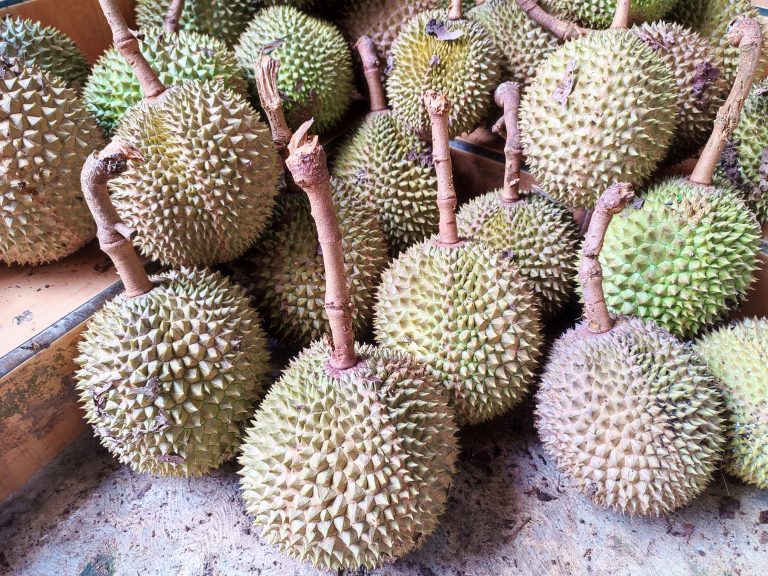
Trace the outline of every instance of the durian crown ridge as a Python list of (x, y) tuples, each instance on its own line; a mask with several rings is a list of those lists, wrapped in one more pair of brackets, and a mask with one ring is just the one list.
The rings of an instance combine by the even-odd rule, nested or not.
[(693, 184), (711, 187), (713, 176), (727, 142), (738, 125), (742, 109), (752, 87), (760, 62), (761, 48), (764, 43), (761, 26), (756, 19), (739, 15), (730, 25), (727, 35), (729, 44), (739, 49), (739, 62), (736, 76), (730, 94), (718, 112), (712, 133), (699, 158), (689, 180)]
[(503, 111), (502, 119), (506, 132), (504, 152), (505, 156), (505, 163), (504, 182), (500, 194), (502, 202), (512, 204), (521, 200), (520, 191), (520, 174), (523, 150), (519, 125), (519, 112), (521, 93), (520, 84), (516, 82), (504, 82), (498, 86), (494, 94), (495, 102)]
[(311, 213), (316, 225), (318, 240), (322, 251), (326, 282), (325, 299), (325, 309), (330, 325), (332, 340), (332, 353), (328, 363), (331, 369), (342, 371), (355, 367), (359, 360), (355, 350), (353, 323), (353, 307), (344, 267), (344, 260), (341, 231), (333, 203), (330, 176), (327, 166), (326, 154), (317, 136), (307, 134), (314, 121), (310, 120), (299, 127), (292, 137), (288, 147), (289, 153), (286, 164), (291, 173), (296, 184), (306, 192), (311, 206)]
[(614, 322), (608, 310), (602, 287), (603, 273), (599, 257), (608, 227), (613, 217), (624, 209), (635, 197), (631, 184), (625, 183), (614, 183), (598, 198), (583, 244), (581, 261), (578, 276), (583, 291), (584, 309), (587, 330), (589, 334), (602, 334), (610, 331), (614, 327)]
[(170, 34), (178, 33), (181, 21), (181, 17), (184, 7), (184, 0), (172, 0), (170, 4), (163, 23), (163, 31)]
[(280, 62), (267, 54), (263, 54), (254, 64), (254, 70), (257, 89), (261, 105), (267, 117), (274, 145), (281, 158), (285, 159), (288, 154), (288, 145), (293, 135), (286, 121), (282, 104), (282, 99), (279, 93), (277, 83)]
[(523, 11), (535, 22), (558, 38), (565, 41), (575, 39), (590, 34), (593, 30), (579, 26), (576, 22), (562, 19), (550, 13), (539, 5), (538, 0), (514, 0)]
[(389, 110), (381, 75), (381, 64), (376, 49), (375, 44), (369, 36), (363, 35), (357, 41), (355, 46), (360, 56), (362, 62), (364, 74), (369, 91), (370, 103), (370, 113), (380, 112)]

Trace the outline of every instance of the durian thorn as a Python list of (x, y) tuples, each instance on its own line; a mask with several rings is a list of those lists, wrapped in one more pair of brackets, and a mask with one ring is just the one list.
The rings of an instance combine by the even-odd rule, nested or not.
[(292, 137), (292, 133), (286, 122), (282, 105), (282, 99), (279, 93), (277, 81), (280, 63), (268, 54), (262, 54), (258, 61), (254, 62), (254, 71), (257, 89), (261, 105), (267, 116), (274, 145), (281, 158), (286, 158), (288, 154), (288, 144)]
[(742, 109), (752, 87), (759, 65), (762, 45), (764, 41), (760, 23), (755, 19), (739, 15), (729, 26), (727, 36), (729, 43), (739, 48), (739, 61), (736, 77), (731, 91), (726, 101), (718, 112), (712, 133), (689, 179), (691, 183), (710, 187), (714, 173), (727, 142), (738, 125)]
[(632, 185), (627, 183), (614, 183), (600, 197), (595, 206), (587, 233), (583, 245), (581, 261), (579, 271), (579, 280), (582, 288), (584, 301), (584, 313), (587, 323), (588, 331), (594, 334), (602, 334), (612, 329), (614, 323), (605, 301), (602, 284), (603, 273), (599, 258), (607, 229), (613, 217), (624, 209), (635, 198)]
[(614, 17), (610, 29), (628, 29), (630, 20), (631, 0), (618, 0), (614, 14)]
[(463, 11), (462, 0), (450, 0), (450, 3), (448, 15), (448, 19), (453, 21), (463, 19)]
[(371, 113), (386, 111), (388, 108), (383, 84), (381, 76), (381, 67), (374, 43), (370, 37), (363, 35), (357, 40), (356, 47), (361, 59), (370, 97), (370, 109)]
[(517, 82), (504, 82), (495, 90), (495, 103), (504, 110), (503, 117), (506, 130), (506, 138), (504, 150), (505, 156), (505, 166), (504, 183), (500, 195), (501, 200), (506, 203), (515, 203), (521, 199), (519, 186), (522, 157), (523, 152), (519, 124), (520, 86)]
[(184, 7), (184, 0), (172, 0), (169, 7), (164, 20), (163, 31), (171, 35), (178, 33), (181, 19), (181, 15)]
[(562, 40), (571, 40), (591, 33), (594, 30), (580, 27), (574, 22), (567, 21), (550, 14), (539, 5), (537, 0), (515, 0), (520, 8), (533, 20), (540, 26)]

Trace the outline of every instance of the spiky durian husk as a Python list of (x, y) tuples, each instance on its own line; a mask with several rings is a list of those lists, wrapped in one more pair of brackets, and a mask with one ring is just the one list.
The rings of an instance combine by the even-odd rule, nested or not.
[(752, 190), (748, 195), (748, 201), (761, 222), (768, 222), (768, 79), (754, 86), (743, 108), (740, 119), (732, 138), (738, 157), (738, 166), (742, 184)]
[[(617, 5), (617, 0), (549, 0), (555, 12), (566, 18), (575, 20), (584, 25), (592, 28), (605, 29), (611, 25)], [(632, 21), (639, 22), (658, 20), (665, 16), (679, 1), (684, 2), (688, 0), (632, 0), (630, 16)]]
[[(422, 101), (423, 94), (428, 90), (435, 90), (445, 95), (451, 104), (449, 119), (449, 131), (452, 136), (471, 130), (484, 120), (492, 106), (493, 91), (500, 80), (502, 57), (491, 37), (479, 23), (464, 19), (456, 21), (449, 20), (445, 10), (423, 12), (405, 24), (392, 47), (391, 56), (391, 70), (386, 83), (387, 94), (395, 115), (405, 128), (422, 136), (429, 135), (430, 123), (427, 111)], [(460, 31), (462, 35), (457, 40), (441, 40), (427, 33), (426, 28), (431, 19), (444, 24), (450, 32)]]
[(376, 339), (381, 345), (410, 354), (427, 365), (442, 385), (446, 388), (460, 424), (477, 424), (504, 413), (520, 402), (532, 381), (538, 362), (542, 341), (539, 311), (533, 294), (521, 275), (508, 259), (503, 258), (481, 243), (471, 240), (456, 247), (438, 247), (431, 239), (412, 247), (391, 264), (383, 274), (376, 301), (374, 322)]
[(679, 123), (667, 157), (667, 161), (678, 161), (692, 156), (705, 144), (712, 129), (717, 112), (724, 101), (730, 86), (725, 76), (722, 61), (716, 56), (707, 39), (703, 38), (696, 33), (678, 24), (665, 22), (655, 22), (634, 27), (630, 30), (656, 52), (659, 57), (668, 65), (673, 72), (678, 92), (678, 111)]
[(604, 274), (603, 287), (606, 301), (610, 309), (622, 315), (630, 315), (653, 321), (678, 337), (690, 337), (723, 316), (736, 304), (744, 299), (758, 264), (758, 255), (761, 232), (758, 223), (745, 204), (733, 190), (693, 185), (682, 179), (671, 179), (656, 185), (644, 195), (642, 208), (626, 210), (614, 219), (607, 232), (600, 256)]
[(95, 226), (80, 189), (80, 172), (90, 152), (103, 146), (103, 138), (95, 121), (85, 110), (76, 93), (61, 80), (34, 67), (26, 67), (17, 62), (12, 65), (3, 64), (0, 99), (0, 222), (0, 262), (36, 265), (62, 258), (79, 249), (95, 235)]
[[(248, 287), (265, 318), (269, 332), (290, 348), (299, 349), (329, 333), (330, 327), (325, 311), (325, 269), (314, 223), (306, 195), (297, 192), (280, 195), (269, 229), (262, 239), (238, 265), (238, 280)], [(353, 329), (357, 338), (368, 335), (373, 309), (373, 301), (380, 274), (387, 262), (387, 248), (383, 229), (374, 208), (360, 198), (358, 192), (351, 186), (335, 180), (333, 186), (334, 201), (342, 234), (346, 275), (354, 309)]]
[(685, 504), (705, 488), (719, 460), (725, 433), (721, 412), (721, 397), (704, 364), (687, 346), (653, 323), (634, 318), (622, 318), (608, 334), (591, 335), (584, 323), (566, 332), (554, 345), (537, 394), (536, 421), (541, 440), (558, 467), (578, 490), (596, 503), (631, 515), (656, 516), (669, 512)]
[(32, 20), (8, 16), (0, 18), (0, 60), (7, 61), (18, 59), (27, 67), (33, 66), (62, 79), (78, 93), (84, 84), (89, 72), (89, 65), (83, 53), (71, 38), (56, 28), (48, 27)]
[[(257, 8), (258, 3), (251, 0), (186, 0), (180, 23), (180, 30), (208, 35), (219, 39), (230, 46), (235, 44)], [(136, 9), (136, 19), (138, 26), (142, 29), (162, 27), (169, 7), (172, 0), (137, 0)]]
[[(642, 183), (651, 173), (665, 154), (674, 134), (677, 121), (677, 92), (671, 70), (656, 54), (633, 34), (625, 30), (609, 30), (594, 33), (567, 43), (551, 54), (539, 68), (533, 82), (525, 92), (521, 106), (521, 126), (523, 143), (532, 174), (544, 190), (558, 201), (573, 207), (592, 208), (601, 190), (615, 182)], [(553, 95), (567, 84), (569, 66), (573, 67), (573, 87), (564, 105)]]
[[(233, 53), (220, 41), (212, 37), (186, 31), (175, 35), (164, 34), (159, 27), (144, 30), (144, 37), (140, 42), (140, 50), (163, 84), (167, 86), (180, 83), (184, 80), (219, 81), (231, 88), (245, 94), (246, 86), (239, 65)], [(95, 64), (83, 94), (86, 106), (106, 132), (111, 133), (124, 113), (133, 105), (141, 101), (143, 96), (140, 86), (131, 67), (115, 48), (110, 48)]]
[(110, 301), (91, 318), (79, 344), (77, 387), (86, 415), (102, 444), (122, 462), (136, 471), (166, 476), (197, 476), (209, 472), (234, 455), (246, 424), (268, 381), (269, 367), (265, 336), (243, 290), (218, 273), (203, 270), (183, 269), (152, 277), (155, 287), (147, 294), (131, 299), (121, 295)]
[(143, 254), (164, 264), (201, 266), (224, 262), (242, 255), (256, 240), (264, 229), (272, 208), (282, 172), (269, 130), (241, 95), (217, 84), (187, 81), (166, 91), (159, 99), (152, 102), (143, 101), (124, 115), (118, 127), (117, 135), (138, 148), (145, 160), (130, 165), (127, 171), (111, 183), (112, 201), (123, 220), (138, 232), (134, 242)]
[[(354, 78), (351, 55), (348, 45), (338, 28), (328, 22), (305, 14), (290, 5), (264, 8), (257, 14), (241, 37), (235, 51), (246, 76), (254, 83), (253, 66), (268, 45), (271, 55), (280, 62), (277, 85), (283, 99), (283, 107), (289, 126), (294, 129), (310, 118), (314, 118), (314, 130), (325, 131), (335, 126), (345, 113), (351, 102)], [(257, 97), (255, 88), (251, 92)]]
[(433, 166), (430, 145), (419, 140), (415, 135), (402, 129), (390, 111), (368, 116), (354, 134), (341, 148), (335, 162), (334, 175), (352, 185), (361, 196), (373, 206), (381, 220), (391, 253), (397, 255), (413, 244), (421, 241), (437, 232), (439, 213), (437, 206), (437, 180)]
[(526, 194), (519, 202), (511, 204), (501, 201), (498, 190), (473, 199), (458, 212), (457, 219), (460, 235), (480, 241), (499, 253), (502, 258), (508, 258), (517, 268), (530, 285), (545, 315), (551, 316), (560, 311), (573, 293), (573, 279), (576, 269), (580, 241), (578, 229), (570, 211), (537, 193)]
[(728, 472), (764, 490), (768, 489), (768, 369), (768, 319), (746, 319), (738, 323), (722, 328), (707, 335), (697, 342), (695, 348), (705, 361), (718, 382), (724, 396), (727, 418), (726, 428), (727, 440), (725, 451), (725, 467)]
[(325, 342), (316, 342), (291, 363), (264, 401), (246, 434), (240, 458), (243, 495), (248, 512), (253, 515), (265, 539), (290, 555), (328, 569), (374, 568), (400, 557), (420, 546), (434, 530), (444, 509), (458, 454), (455, 423), (445, 395), (422, 365), (397, 352), (359, 344), (355, 347), (362, 361), (352, 369), (330, 375), (326, 365), (331, 348)]
[(504, 67), (504, 76), (508, 79), (526, 83), (530, 82), (534, 76), (536, 69), (546, 57), (562, 43), (556, 37), (534, 22), (519, 6), (515, 0), (488, 0), (470, 11), (468, 17), (481, 23), (489, 33), (503, 57)]

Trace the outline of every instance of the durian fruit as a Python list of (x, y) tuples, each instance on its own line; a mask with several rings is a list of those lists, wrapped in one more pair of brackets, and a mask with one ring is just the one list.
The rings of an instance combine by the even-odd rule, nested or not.
[(0, 17), (0, 60), (8, 62), (18, 58), (26, 67), (34, 66), (49, 74), (62, 79), (78, 93), (84, 84), (89, 72), (89, 65), (83, 53), (71, 38), (56, 28), (45, 26), (38, 22), (11, 16)]
[(460, 235), (483, 243), (514, 264), (533, 290), (545, 315), (551, 316), (560, 311), (573, 292), (572, 278), (576, 269), (579, 240), (579, 232), (570, 210), (545, 197), (537, 188), (525, 194), (520, 192), (520, 169), (522, 150), (518, 125), (518, 110), (520, 99), (520, 84), (507, 82), (500, 85), (496, 92), (496, 103), (504, 109), (507, 138), (505, 149), (506, 159), (505, 175), (503, 187), (471, 200), (457, 213), (457, 222)]
[(504, 67), (503, 76), (507, 79), (527, 84), (533, 79), (536, 69), (545, 58), (562, 43), (559, 38), (530, 18), (515, 0), (488, 0), (469, 11), (468, 17), (484, 26), (496, 45), (498, 51), (502, 54)]
[(335, 160), (334, 175), (354, 188), (376, 211), (382, 223), (391, 254), (396, 255), (437, 232), (439, 213), (436, 202), (437, 182), (432, 163), (430, 146), (402, 127), (386, 105), (379, 64), (372, 41), (363, 36), (357, 45), (362, 57), (371, 96), (371, 111), (359, 127), (341, 147)]
[(489, 33), (477, 22), (463, 18), (459, 1), (454, 1), (455, 9), (430, 11), (419, 14), (404, 25), (392, 47), (390, 59), (390, 72), (386, 83), (387, 93), (394, 115), (406, 129), (425, 139), (429, 136), (429, 116), (422, 101), (422, 94), (429, 89), (444, 93), (452, 104), (449, 120), (450, 137), (472, 130), (484, 120), (492, 107), (492, 93), (501, 76), (502, 57)]
[(234, 455), (246, 422), (263, 392), (269, 372), (266, 338), (243, 290), (215, 272), (182, 268), (148, 278), (129, 240), (133, 231), (120, 220), (108, 197), (107, 182), (125, 169), (129, 159), (138, 159), (140, 152), (117, 138), (100, 154), (94, 153), (83, 168), (83, 189), (98, 225), (100, 245), (113, 261), (127, 291), (105, 304), (89, 321), (79, 345), (77, 388), (86, 417), (103, 445), (122, 462), (134, 470), (164, 476), (198, 476), (209, 472)]
[[(187, 32), (192, 32), (217, 38), (229, 46), (234, 45), (252, 17), (258, 6), (258, 2), (251, 0), (185, 0), (184, 5), (184, 13), (180, 21), (180, 30)], [(137, 0), (136, 7), (136, 21), (142, 31), (163, 26), (170, 7), (173, 0)]]
[(724, 468), (731, 474), (764, 490), (768, 490), (768, 370), (768, 319), (745, 319), (738, 323), (723, 327), (705, 336), (695, 344), (695, 350), (702, 357), (717, 380), (724, 396), (727, 418), (726, 426), (727, 442), (725, 449)]
[(268, 53), (280, 62), (278, 86), (283, 97), (286, 117), (290, 127), (295, 128), (310, 118), (314, 118), (316, 130), (326, 131), (334, 127), (343, 117), (351, 102), (353, 90), (354, 75), (350, 50), (339, 29), (334, 25), (306, 14), (291, 6), (274, 6), (259, 11), (240, 38), (235, 51), (240, 64), (249, 80), (254, 81), (253, 67), (263, 53)]
[(456, 426), (445, 394), (422, 365), (400, 352), (355, 343), (352, 334), (352, 304), (344, 275), (342, 237), (332, 202), (331, 186), (324, 153), (316, 138), (306, 138), (306, 124), (293, 137), (287, 162), (295, 180), (308, 194), (327, 271), (326, 306), (330, 320), (332, 340), (317, 341), (292, 361), (260, 407), (248, 429), (239, 460), (243, 500), (264, 538), (291, 556), (333, 571), (372, 569), (392, 561), (421, 546), (435, 528), (444, 509), (457, 458)]
[(642, 207), (630, 211), (618, 219), (606, 236), (601, 262), (605, 270), (604, 291), (608, 308), (622, 315), (631, 315), (650, 320), (679, 337), (689, 337), (726, 314), (735, 304), (744, 299), (758, 265), (760, 228), (755, 218), (734, 189), (712, 186), (712, 176), (725, 142), (738, 122), (741, 107), (749, 92), (757, 63), (760, 34), (759, 24), (755, 20), (741, 19), (732, 32), (740, 37), (744, 59), (732, 91), (718, 116), (720, 118), (691, 176), (664, 181), (645, 192)]
[[(599, 29), (604, 29), (610, 26), (620, 0), (548, 0), (555, 12), (564, 17), (574, 20), (586, 26)], [(632, 0), (630, 16), (632, 21), (637, 22), (653, 21), (662, 19), (678, 2), (684, 3), (689, 0)]]
[(0, 261), (10, 264), (37, 265), (62, 258), (76, 251), (94, 236), (95, 228), (80, 190), (79, 173), (91, 149), (104, 145), (102, 136), (93, 118), (85, 110), (76, 93), (61, 79), (34, 67), (27, 67), (18, 60), (14, 62), (0, 61), (2, 91), (0, 95), (0, 251)]
[(721, 398), (705, 365), (689, 347), (652, 322), (632, 317), (611, 318), (603, 300), (601, 286), (602, 273), (598, 259), (605, 231), (613, 216), (634, 198), (629, 184), (615, 184), (609, 188), (597, 202), (585, 241), (579, 277), (585, 294), (585, 320), (559, 338), (553, 346), (536, 398), (536, 425), (545, 449), (554, 459), (558, 468), (576, 489), (597, 504), (631, 515), (658, 516), (684, 505), (704, 489), (717, 465), (724, 442)]
[[(140, 41), (140, 50), (158, 76), (161, 82), (166, 85), (176, 84), (186, 80), (221, 82), (229, 88), (238, 92), (246, 93), (247, 87), (236, 58), (220, 40), (194, 32), (181, 32), (177, 34), (170, 34), (159, 28), (148, 28), (143, 31), (143, 37)], [(85, 88), (83, 96), (88, 109), (97, 119), (101, 127), (108, 133), (112, 133), (120, 119), (127, 110), (142, 99), (141, 87), (130, 66), (115, 48), (111, 48), (102, 55), (94, 66)]]
[(532, 291), (512, 261), (479, 241), (461, 239), (458, 235), (454, 211), (456, 201), (448, 149), (448, 118), (451, 108), (445, 97), (435, 92), (427, 92), (424, 97), (426, 106), (433, 120), (433, 153), (438, 177), (439, 233), (437, 237), (415, 245), (399, 256), (383, 274), (375, 308), (375, 336), (380, 345), (408, 354), (426, 364), (449, 395), (460, 425), (481, 423), (505, 412), (520, 402), (531, 383), (537, 366), (542, 341), (539, 310)]

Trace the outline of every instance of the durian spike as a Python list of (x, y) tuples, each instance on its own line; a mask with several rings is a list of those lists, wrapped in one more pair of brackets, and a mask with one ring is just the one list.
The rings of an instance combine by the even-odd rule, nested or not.
[(689, 179), (690, 183), (708, 186), (712, 185), (712, 178), (725, 146), (738, 125), (742, 109), (752, 87), (758, 67), (763, 42), (761, 24), (755, 19), (739, 16), (729, 26), (727, 37), (730, 44), (739, 48), (739, 61), (736, 77), (731, 91), (726, 101), (718, 112), (712, 133)]
[(629, 25), (630, 17), (631, 4), (630, 0), (618, 0), (612, 23), (610, 27), (612, 29), (628, 29)]
[(364, 73), (369, 91), (370, 99), (370, 112), (373, 113), (388, 110), (384, 88), (381, 76), (381, 67), (374, 43), (370, 37), (364, 35), (358, 39), (356, 46), (362, 61)]
[(337, 370), (344, 370), (354, 367), (359, 361), (354, 349), (353, 318), (354, 310), (346, 278), (342, 242), (342, 236), (333, 202), (330, 178), (324, 150), (317, 137), (306, 134), (314, 121), (310, 120), (299, 127), (292, 137), (288, 147), (289, 153), (286, 164), (296, 182), (306, 193), (310, 202), (312, 216), (316, 224), (318, 239), (322, 251), (326, 281), (325, 308), (330, 324), (333, 350), (329, 363), (330, 367)]
[(463, 11), (462, 0), (450, 0), (448, 16), (449, 20), (459, 20), (463, 18)]
[(133, 32), (129, 29), (116, 4), (116, 0), (99, 0), (102, 11), (111, 28), (115, 47), (131, 67), (138, 80), (146, 100), (153, 100), (162, 94), (166, 89), (141, 52), (137, 38)]
[(457, 198), (453, 182), (452, 165), (450, 154), (448, 130), (450, 103), (444, 95), (429, 89), (423, 96), (423, 101), (429, 114), (432, 129), (433, 161), (438, 180), (437, 193), (437, 202), (439, 210), (439, 224), (438, 243), (443, 246), (451, 246), (460, 242), (455, 211), (457, 203)]
[(184, 7), (184, 0), (172, 0), (164, 20), (163, 31), (172, 35), (178, 33), (181, 19), (181, 15)]
[(288, 156), (288, 144), (292, 137), (292, 133), (286, 122), (282, 105), (282, 99), (278, 91), (277, 82), (279, 67), (280, 63), (269, 55), (264, 54), (254, 65), (254, 70), (258, 94), (261, 105), (267, 116), (274, 145), (279, 155), (284, 159)]
[(580, 27), (574, 22), (563, 20), (549, 13), (539, 5), (537, 0), (515, 0), (520, 8), (533, 20), (542, 27), (554, 35), (562, 40), (571, 40), (591, 33), (594, 30)]
[(614, 183), (598, 199), (593, 212), (588, 230), (585, 237), (579, 271), (579, 280), (582, 288), (585, 307), (584, 313), (587, 323), (588, 332), (595, 334), (600, 334), (610, 331), (614, 324), (605, 301), (602, 284), (603, 274), (599, 259), (599, 255), (602, 248), (607, 229), (614, 215), (620, 213), (635, 197), (631, 184), (625, 183)]
[(138, 150), (119, 138), (115, 138), (100, 152), (93, 152), (84, 164), (81, 174), (81, 186), (86, 201), (97, 226), (97, 235), (100, 247), (112, 260), (125, 287), (125, 292), (128, 297), (136, 297), (151, 291), (153, 286), (146, 273), (142, 262), (135, 250), (131, 241), (135, 235), (135, 231), (123, 223), (111, 202), (107, 187), (108, 181), (122, 174), (127, 168), (129, 160), (143, 160)]
[(502, 201), (506, 203), (514, 203), (520, 200), (520, 174), (523, 151), (519, 126), (520, 86), (518, 82), (504, 82), (498, 86), (495, 92), (495, 103), (503, 109), (503, 119), (506, 131), (506, 138), (504, 150), (505, 160), (504, 184), (500, 196)]

